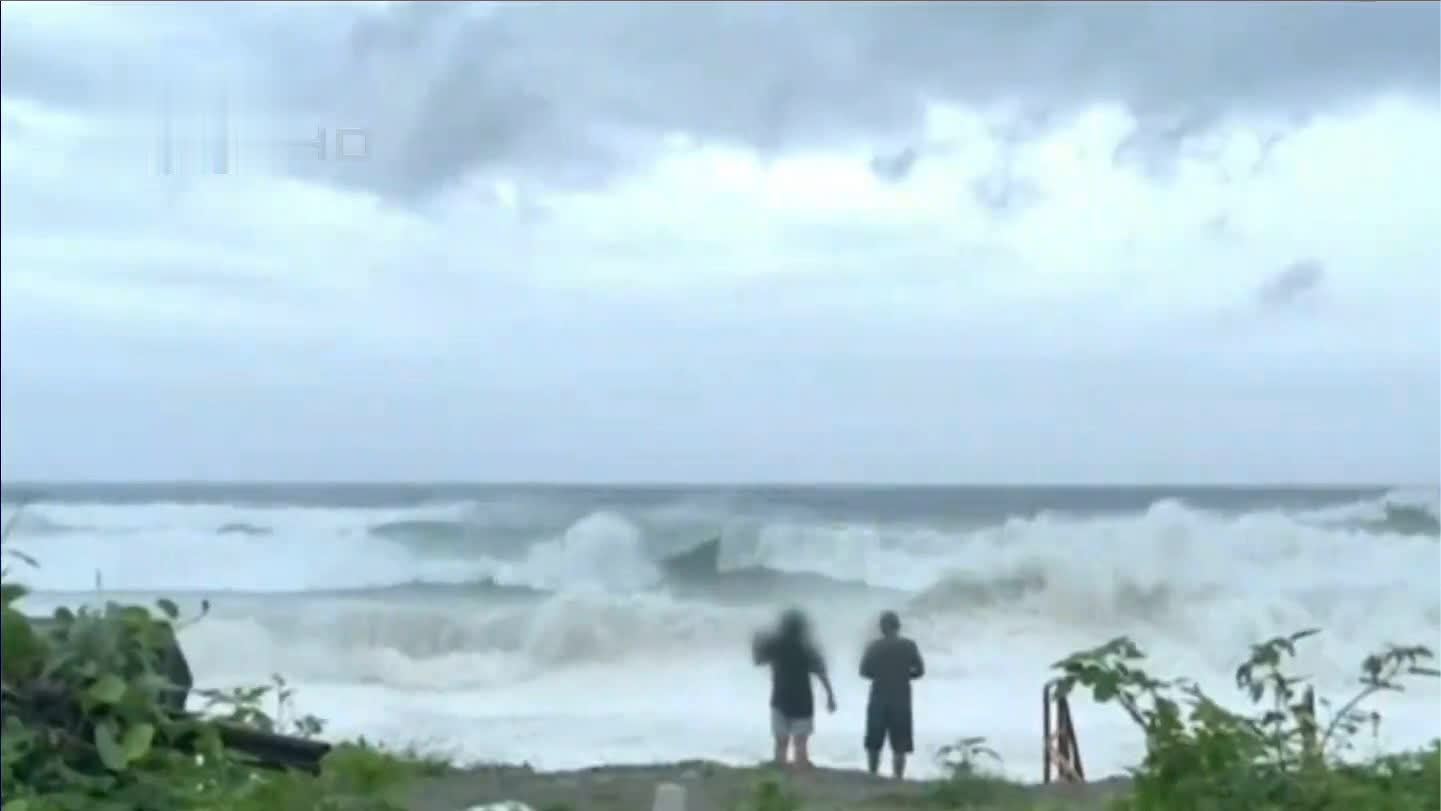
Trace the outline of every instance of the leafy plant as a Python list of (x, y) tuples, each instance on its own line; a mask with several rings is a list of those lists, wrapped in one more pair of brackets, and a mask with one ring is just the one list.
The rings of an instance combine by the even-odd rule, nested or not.
[[(263, 685), (201, 690), (194, 691), (206, 701), (205, 707), (213, 715), (228, 722), (251, 727), (267, 732), (285, 734), (305, 739), (314, 739), (324, 732), (325, 721), (313, 715), (296, 716), (294, 710), (294, 690), (280, 674), (272, 674), (270, 683)], [(263, 709), (268, 699), (273, 702), (273, 710), (268, 713)]]
[(1228, 710), (1188, 679), (1156, 679), (1140, 667), (1145, 654), (1129, 639), (1118, 638), (1096, 648), (1077, 653), (1057, 663), (1056, 695), (1065, 696), (1078, 688), (1088, 688), (1096, 702), (1118, 704), (1143, 732), (1147, 746), (1145, 760), (1133, 770), (1134, 792), (1122, 805), (1135, 811), (1207, 809), (1314, 809), (1318, 811), (1349, 809), (1435, 810), (1438, 806), (1438, 747), (1423, 752), (1350, 763), (1342, 758), (1366, 726), (1379, 724), (1379, 716), (1359, 709), (1376, 692), (1401, 690), (1404, 676), (1435, 677), (1439, 672), (1424, 665), (1434, 657), (1429, 648), (1392, 646), (1366, 657), (1361, 666), (1360, 689), (1321, 727), (1315, 706), (1330, 707), (1329, 702), (1313, 700), (1314, 688), (1284, 668), (1299, 642), (1317, 633), (1309, 629), (1252, 646), (1248, 659), (1237, 668), (1234, 681), (1258, 710), (1249, 714)]
[(966, 737), (948, 745), (942, 746), (937, 752), (936, 757), (939, 764), (952, 776), (972, 776), (981, 774), (984, 769), (982, 761), (988, 760), (997, 765), (1001, 764), (1001, 758), (993, 749), (986, 745), (986, 737)]
[(1007, 779), (1000, 772), (1001, 756), (988, 746), (984, 737), (966, 737), (940, 748), (936, 755), (938, 763), (946, 771), (947, 777), (935, 785), (927, 798), (930, 803), (946, 808), (984, 808), (1030, 806), (1026, 799), (1026, 788)]
[[(3, 700), (0, 704), (0, 793), (8, 811), (164, 811), (175, 809), (232, 811), (400, 811), (389, 798), (402, 783), (436, 764), (410, 762), (366, 743), (334, 746), (316, 775), (263, 769), (252, 759), (227, 748), (214, 718), (182, 713), (183, 688), (173, 680), (176, 630), (186, 624), (174, 602), (159, 600), (154, 609), (111, 602), (100, 608), (58, 609), (49, 620), (39, 624), (16, 607), (26, 592), (5, 567), (0, 574), (3, 622)], [(320, 734), (324, 724), (312, 716), (295, 716), (292, 710), (293, 690), (277, 675), (268, 686), (206, 692), (207, 708), (227, 722), (270, 732), (286, 731), (304, 738)], [(33, 567), (37, 562), (6, 544), (5, 557)], [(7, 542), (15, 523), (14, 516), (2, 532)]]

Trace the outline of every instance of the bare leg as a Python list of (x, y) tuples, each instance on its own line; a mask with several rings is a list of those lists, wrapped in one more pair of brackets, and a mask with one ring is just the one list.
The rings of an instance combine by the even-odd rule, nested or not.
[(798, 767), (809, 769), (811, 766), (808, 753), (808, 736), (794, 736), (792, 739), (794, 751), (795, 762)]
[(868, 769), (870, 774), (874, 775), (878, 773), (881, 753), (879, 749), (866, 749)]
[(777, 736), (774, 740), (774, 750), (773, 763), (778, 767), (784, 768), (787, 760), (787, 753), (789, 738), (785, 736)]
[(907, 757), (904, 752), (893, 752), (892, 767), (893, 765), (893, 776), (898, 780), (904, 780)]

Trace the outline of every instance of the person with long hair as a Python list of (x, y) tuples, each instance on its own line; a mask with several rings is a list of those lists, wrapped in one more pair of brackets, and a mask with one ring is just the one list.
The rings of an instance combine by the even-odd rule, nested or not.
[(756, 665), (768, 665), (771, 671), (772, 687), (770, 703), (775, 765), (785, 767), (789, 750), (793, 754), (794, 765), (809, 769), (808, 741), (814, 731), (814, 699), (811, 681), (813, 677), (820, 681), (826, 693), (828, 712), (835, 713), (837, 705), (823, 656), (813, 638), (808, 617), (798, 609), (789, 609), (782, 614), (774, 633), (757, 635), (753, 642), (753, 658)]

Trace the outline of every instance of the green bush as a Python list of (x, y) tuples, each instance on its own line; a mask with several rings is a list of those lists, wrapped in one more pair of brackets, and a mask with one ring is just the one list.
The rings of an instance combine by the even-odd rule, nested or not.
[(1316, 700), (1307, 680), (1285, 670), (1297, 642), (1317, 632), (1310, 630), (1254, 645), (1249, 658), (1236, 671), (1235, 682), (1258, 709), (1251, 714), (1229, 711), (1187, 679), (1157, 680), (1140, 667), (1144, 653), (1129, 639), (1119, 638), (1097, 648), (1075, 654), (1058, 663), (1057, 696), (1066, 696), (1078, 687), (1088, 688), (1097, 702), (1118, 704), (1143, 732), (1147, 755), (1132, 771), (1133, 791), (1116, 808), (1132, 811), (1290, 811), (1297, 808), (1324, 811), (1434, 811), (1441, 806), (1441, 742), (1408, 754), (1359, 757), (1355, 745), (1362, 732), (1379, 724), (1379, 716), (1361, 711), (1364, 701), (1379, 692), (1402, 690), (1404, 677), (1435, 677), (1441, 674), (1426, 665), (1434, 656), (1428, 648), (1391, 646), (1365, 658), (1361, 666), (1360, 689), (1323, 723), (1316, 708), (1330, 709), (1330, 702)]
[(1004, 777), (998, 768), (1001, 762), (1000, 756), (986, 744), (984, 737), (968, 737), (941, 748), (937, 753), (937, 760), (948, 776), (937, 784), (927, 798), (933, 803), (945, 808), (982, 808), (1030, 806), (1026, 787)]
[(736, 811), (799, 811), (802, 807), (801, 799), (795, 794), (789, 791), (777, 779), (767, 779), (756, 784), (749, 798)]
[[(363, 742), (333, 746), (316, 775), (266, 768), (224, 745), (214, 717), (260, 730), (312, 737), (324, 726), (314, 717), (288, 719), (292, 692), (278, 676), (271, 685), (227, 691), (202, 691), (210, 716), (177, 714), (175, 685), (167, 677), (166, 657), (181, 621), (175, 604), (161, 600), (153, 612), (143, 607), (109, 603), (101, 609), (59, 609), (43, 629), (16, 607), (27, 591), (11, 579), (9, 566), (0, 571), (0, 607), (3, 611), (0, 660), (3, 665), (3, 733), (0, 737), (0, 795), (10, 811), (400, 811), (390, 799), (411, 776), (440, 770), (440, 763), (395, 755)], [(7, 558), (35, 566), (35, 562), (16, 550), (6, 549)], [(267, 712), (263, 703), (274, 700), (274, 710)]]

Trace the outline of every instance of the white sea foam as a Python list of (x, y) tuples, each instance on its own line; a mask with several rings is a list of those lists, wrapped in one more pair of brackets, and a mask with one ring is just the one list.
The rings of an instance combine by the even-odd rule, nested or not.
[[(160, 505), (109, 507), (45, 505), (26, 549), (43, 561), (26, 579), (43, 591), (27, 599), (38, 612), (91, 586), (98, 565), (108, 591), (143, 596), (183, 589), (187, 605), (211, 596), (215, 615), (182, 632), (197, 675), (207, 685), (253, 682), (280, 671), (301, 688), (301, 709), (330, 718), (333, 732), (429, 742), (467, 757), (559, 767), (700, 757), (745, 763), (765, 757), (767, 679), (749, 664), (744, 640), (779, 605), (808, 595), (785, 590), (746, 604), (707, 599), (705, 590), (669, 593), (637, 520), (620, 511), (596, 511), (513, 555), (434, 553), (365, 530), (383, 521), (439, 520), (468, 513), (465, 504), (392, 511)], [(1128, 633), (1150, 650), (1159, 672), (1196, 676), (1221, 696), (1235, 695), (1230, 673), (1250, 642), (1309, 626), (1325, 632), (1305, 645), (1297, 665), (1329, 695), (1349, 689), (1361, 657), (1380, 642), (1441, 642), (1441, 547), (1434, 537), (1399, 536), (1347, 526), (1337, 510), (1325, 515), (1272, 510), (1225, 515), (1165, 501), (1137, 514), (1084, 517), (1040, 516), (966, 530), (775, 520), (722, 549), (722, 565), (811, 573), (887, 587), (811, 603), (832, 662), (842, 706), (836, 718), (821, 718), (813, 751), (826, 764), (858, 766), (864, 690), (854, 663), (876, 610), (898, 606), (927, 655), (931, 672), (918, 689), (918, 732), (924, 752), (961, 736), (986, 735), (1020, 777), (1038, 773), (1040, 690), (1052, 663), (1066, 653)], [(1134, 761), (1141, 741), (1119, 712), (1082, 703), (1076, 708), (1087, 762), (1093, 772), (1114, 771)], [(1384, 700), (1383, 746), (1410, 745), (1441, 735), (1441, 693), (1433, 682)], [(527, 597), (466, 588), (317, 594), (308, 592), (422, 581), (462, 583), (481, 577), (551, 590)], [(267, 533), (215, 535), (227, 522), (266, 527)], [(1348, 507), (1359, 521), (1378, 514), (1376, 504)]]

